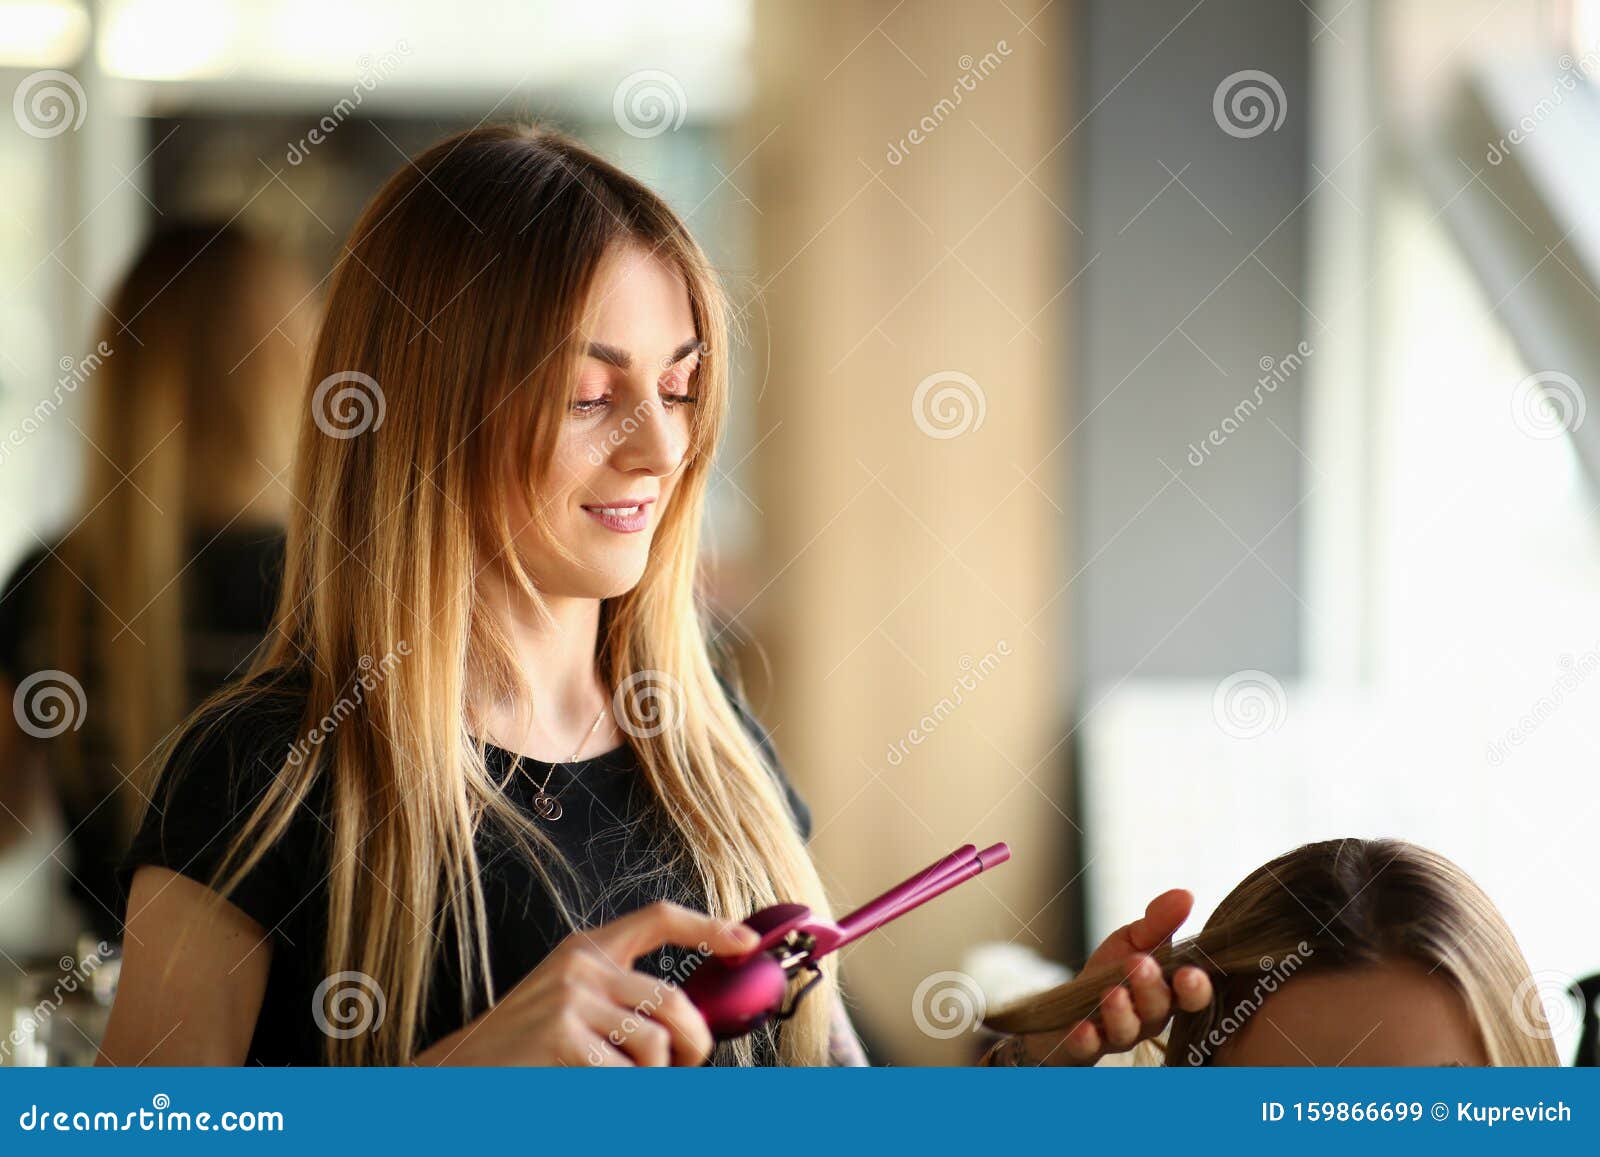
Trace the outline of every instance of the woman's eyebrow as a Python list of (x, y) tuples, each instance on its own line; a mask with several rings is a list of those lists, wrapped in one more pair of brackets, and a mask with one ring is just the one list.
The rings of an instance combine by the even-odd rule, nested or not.
[(697, 338), (691, 338), (682, 343), (669, 357), (665, 364), (671, 366), (686, 358), (691, 354), (701, 351), (704, 344)]
[(591, 357), (624, 370), (629, 369), (632, 364), (632, 357), (628, 351), (600, 342), (590, 341), (587, 345), (586, 354)]
[[(628, 351), (602, 342), (591, 341), (587, 343), (586, 355), (623, 370), (630, 369), (633, 363), (632, 355)], [(670, 366), (675, 364), (701, 349), (702, 343), (698, 338), (691, 338), (682, 343), (666, 360), (665, 365)]]

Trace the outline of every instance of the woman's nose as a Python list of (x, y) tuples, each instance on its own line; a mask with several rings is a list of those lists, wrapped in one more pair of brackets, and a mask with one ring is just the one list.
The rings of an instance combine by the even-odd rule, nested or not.
[(687, 450), (688, 438), (684, 426), (659, 398), (652, 398), (633, 408), (623, 421), (619, 441), (612, 457), (612, 464), (619, 469), (630, 471), (644, 470), (655, 475), (668, 475), (679, 467)]

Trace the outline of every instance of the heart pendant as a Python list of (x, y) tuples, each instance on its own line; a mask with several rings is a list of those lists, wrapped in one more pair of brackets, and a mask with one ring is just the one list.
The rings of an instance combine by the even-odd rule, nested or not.
[(548, 821), (558, 820), (563, 814), (562, 806), (558, 800), (541, 791), (535, 794), (533, 802), (534, 809), (540, 817)]

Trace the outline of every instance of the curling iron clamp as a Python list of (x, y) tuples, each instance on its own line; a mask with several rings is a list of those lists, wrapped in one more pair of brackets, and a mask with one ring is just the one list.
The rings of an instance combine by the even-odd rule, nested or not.
[[(779, 904), (757, 911), (743, 922), (762, 936), (758, 944), (744, 954), (704, 959), (685, 980), (681, 988), (704, 1017), (716, 1040), (737, 1039), (771, 1020), (784, 1020), (793, 1015), (800, 1001), (822, 976), (818, 960), (1010, 858), (1010, 849), (1002, 841), (979, 852), (971, 843), (959, 848), (835, 922), (814, 916), (809, 908), (796, 904)], [(789, 998), (790, 983), (808, 972), (811, 977)]]

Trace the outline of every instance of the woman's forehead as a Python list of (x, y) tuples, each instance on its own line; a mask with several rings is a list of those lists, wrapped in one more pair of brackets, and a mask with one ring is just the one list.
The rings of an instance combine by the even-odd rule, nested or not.
[(695, 335), (695, 321), (688, 285), (681, 271), (665, 255), (635, 244), (611, 249), (597, 270), (587, 313), (587, 336), (594, 340), (629, 348), (629, 340), (642, 341), (670, 331), (669, 348)]

